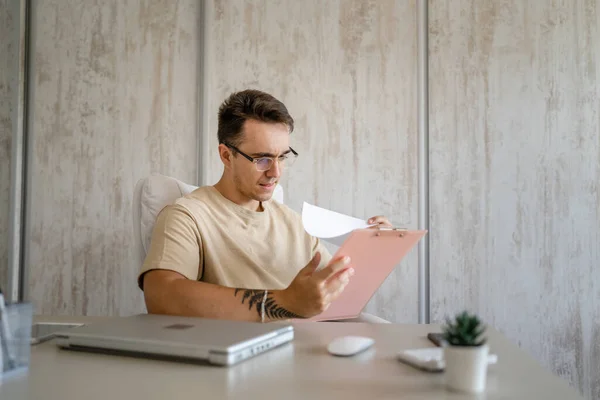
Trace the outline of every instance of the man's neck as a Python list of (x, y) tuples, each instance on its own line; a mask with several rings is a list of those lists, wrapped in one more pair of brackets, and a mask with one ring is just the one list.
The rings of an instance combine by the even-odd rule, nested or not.
[(215, 189), (220, 192), (222, 196), (234, 203), (240, 206), (253, 211), (262, 211), (264, 210), (261, 202), (257, 201), (258, 200), (249, 199), (238, 191), (231, 180), (222, 177), (214, 186)]

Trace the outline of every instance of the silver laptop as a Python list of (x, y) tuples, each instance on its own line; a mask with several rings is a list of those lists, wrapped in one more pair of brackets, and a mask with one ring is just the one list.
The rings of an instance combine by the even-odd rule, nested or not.
[(55, 337), (58, 346), (65, 349), (110, 353), (157, 358), (174, 359), (182, 361), (201, 362), (226, 366), (233, 365), (291, 341), (294, 336), (293, 326), (280, 322), (266, 324), (249, 322), (143, 314), (128, 317), (116, 318), (109, 321), (76, 327), (56, 333)]

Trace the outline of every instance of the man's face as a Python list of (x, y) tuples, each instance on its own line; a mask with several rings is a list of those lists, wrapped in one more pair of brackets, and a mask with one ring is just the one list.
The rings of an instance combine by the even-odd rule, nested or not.
[[(271, 157), (276, 158), (289, 151), (289, 130), (286, 124), (280, 123), (269, 123), (253, 120), (248, 120), (244, 123), (242, 141), (237, 147), (242, 152), (253, 158)], [(249, 200), (266, 201), (272, 197), (275, 187), (281, 176), (282, 166), (277, 162), (273, 162), (271, 168), (265, 171), (257, 171), (257, 164), (250, 161), (241, 154), (237, 154), (231, 158), (231, 172), (235, 186), (239, 193)]]

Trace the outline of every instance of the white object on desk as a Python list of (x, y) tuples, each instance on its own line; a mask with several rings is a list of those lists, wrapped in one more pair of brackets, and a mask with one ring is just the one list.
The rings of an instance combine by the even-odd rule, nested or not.
[(356, 336), (343, 336), (335, 339), (330, 342), (327, 348), (329, 353), (333, 355), (340, 356), (352, 356), (366, 350), (371, 347), (374, 343), (374, 339), (368, 337)]
[[(445, 367), (443, 348), (439, 347), (432, 348), (410, 349), (398, 352), (397, 357), (400, 361), (419, 369), (431, 372), (440, 372), (444, 371)], [(488, 354), (488, 364), (493, 364), (497, 363), (497, 354)]]
[(486, 344), (478, 346), (448, 346), (444, 348), (444, 353), (446, 384), (449, 389), (469, 393), (480, 393), (486, 390), (486, 381), (489, 353), (489, 346)]

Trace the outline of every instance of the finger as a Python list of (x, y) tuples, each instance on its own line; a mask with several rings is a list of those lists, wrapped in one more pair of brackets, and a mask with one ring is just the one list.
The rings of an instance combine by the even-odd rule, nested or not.
[(333, 277), (329, 279), (325, 282), (325, 287), (328, 293), (334, 292), (341, 287), (345, 287), (350, 281), (351, 277), (354, 274), (352, 269), (347, 269), (337, 274)]
[(317, 252), (308, 264), (300, 271), (301, 273), (312, 274), (316, 270), (319, 265), (321, 260), (321, 256), (320, 252)]
[(350, 262), (350, 257), (344, 256), (333, 261), (327, 266), (321, 270), (317, 272), (315, 272), (313, 276), (318, 280), (325, 281), (339, 272), (345, 269), (349, 268)]
[(321, 261), (321, 254), (320, 252), (316, 252), (314, 256), (311, 260), (307, 266), (307, 271), (311, 273), (313, 273), (318, 267)]
[(369, 224), (379, 224), (377, 225), (384, 224), (388, 224), (390, 223), (388, 219), (384, 216), (380, 215), (370, 218), (368, 221)]
[(337, 280), (343, 279), (348, 280), (355, 274), (355, 270), (351, 267), (349, 267), (338, 272), (331, 276), (326, 280), (326, 284), (328, 285), (334, 281)]
[(369, 219), (367, 223), (372, 224), (382, 227), (380, 226), (388, 227), (392, 227), (392, 225), (390, 221), (384, 216), (379, 215), (381, 216), (376, 216)]
[(328, 287), (328, 293), (325, 298), (326, 305), (336, 300), (343, 292), (349, 283), (349, 279), (345, 278), (346, 279), (338, 279)]

